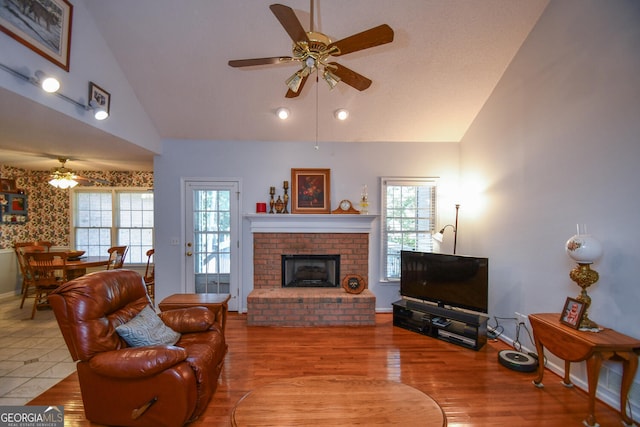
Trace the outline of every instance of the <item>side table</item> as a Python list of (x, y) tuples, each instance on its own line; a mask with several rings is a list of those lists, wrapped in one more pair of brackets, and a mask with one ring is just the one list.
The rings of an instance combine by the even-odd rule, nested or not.
[(204, 306), (214, 313), (216, 321), (220, 323), (224, 335), (228, 309), (228, 302), (231, 296), (228, 294), (187, 294), (179, 293), (168, 296), (159, 303), (158, 307), (162, 311), (198, 306)]
[[(565, 372), (563, 383), (568, 386), (572, 385), (570, 379), (570, 362), (586, 361), (588, 381), (588, 414), (585, 422), (590, 426), (597, 426), (595, 414), (595, 397), (602, 360), (622, 361), (623, 365), (623, 370), (620, 395), (620, 408), (622, 419), (628, 426), (634, 422), (628, 415), (626, 409), (626, 400), (636, 372), (638, 367), (638, 354), (640, 354), (640, 340), (624, 335), (611, 329), (606, 328), (599, 332), (580, 331), (560, 323), (560, 313), (544, 313), (542, 314), (530, 314), (529, 319), (533, 329), (534, 339), (539, 357), (543, 357), (545, 347), (552, 353), (565, 361)], [(542, 380), (545, 367), (541, 362), (533, 385), (543, 387)]]

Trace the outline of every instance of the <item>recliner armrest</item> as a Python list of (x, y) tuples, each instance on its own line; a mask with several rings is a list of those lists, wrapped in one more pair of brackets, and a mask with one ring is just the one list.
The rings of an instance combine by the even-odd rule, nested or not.
[(184, 361), (187, 357), (187, 353), (185, 349), (176, 346), (158, 345), (156, 346), (133, 347), (99, 353), (89, 360), (89, 365), (95, 372), (106, 376), (120, 378), (139, 378), (151, 376), (163, 371), (180, 362)]
[(180, 333), (203, 332), (211, 328), (211, 327), (215, 322), (215, 315), (205, 307), (201, 306), (193, 307), (169, 310), (159, 313), (161, 320), (168, 326), (175, 331)]

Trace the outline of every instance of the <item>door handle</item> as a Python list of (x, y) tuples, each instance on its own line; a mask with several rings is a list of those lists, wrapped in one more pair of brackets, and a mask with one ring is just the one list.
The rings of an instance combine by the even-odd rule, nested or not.
[(191, 251), (187, 251), (186, 254), (188, 256), (192, 256), (192, 252)]

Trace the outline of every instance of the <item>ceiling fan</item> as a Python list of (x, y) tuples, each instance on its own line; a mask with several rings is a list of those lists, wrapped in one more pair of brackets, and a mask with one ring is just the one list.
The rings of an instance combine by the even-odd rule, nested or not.
[(315, 71), (319, 74), (322, 67), (322, 77), (332, 89), (341, 81), (360, 91), (367, 89), (372, 84), (371, 80), (352, 70), (335, 62), (330, 62), (330, 57), (335, 57), (381, 45), (393, 41), (394, 33), (390, 26), (383, 24), (334, 42), (329, 37), (322, 33), (313, 31), (313, 0), (311, 0), (311, 23), (309, 33), (305, 31), (291, 7), (280, 4), (269, 5), (271, 10), (293, 41), (292, 56), (287, 56), (234, 60), (229, 61), (230, 67), (241, 67), (298, 62), (302, 63), (302, 67), (286, 80), (288, 90), (285, 96), (289, 98), (298, 97), (309, 75)]
[(53, 168), (50, 176), (51, 180), (48, 182), (55, 187), (63, 189), (68, 188), (72, 188), (77, 185), (86, 186), (92, 186), (96, 183), (106, 185), (110, 185), (110, 182), (106, 180), (93, 178), (84, 177), (77, 175), (70, 169), (65, 166), (68, 159), (64, 158), (58, 158), (61, 166)]

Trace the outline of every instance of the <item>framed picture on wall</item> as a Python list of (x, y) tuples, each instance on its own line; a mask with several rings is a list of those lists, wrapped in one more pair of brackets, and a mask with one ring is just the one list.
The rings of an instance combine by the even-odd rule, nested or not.
[(330, 169), (305, 169), (291, 168), (291, 175), (292, 189), (291, 202), (291, 213), (308, 213), (325, 214), (330, 213)]
[(27, 215), (27, 196), (23, 194), (8, 194), (8, 214)]
[(70, 48), (73, 8), (73, 4), (66, 0), (6, 0), (0, 8), (0, 30), (30, 49), (67, 71), (69, 71)]
[(561, 315), (560, 322), (575, 329), (578, 329), (584, 313), (585, 308), (585, 304), (582, 302), (570, 297), (567, 297), (564, 308)]
[(1, 179), (0, 180), (0, 190), (1, 192), (10, 193), (17, 193), (16, 182), (14, 179), (9, 179), (3, 178)]

